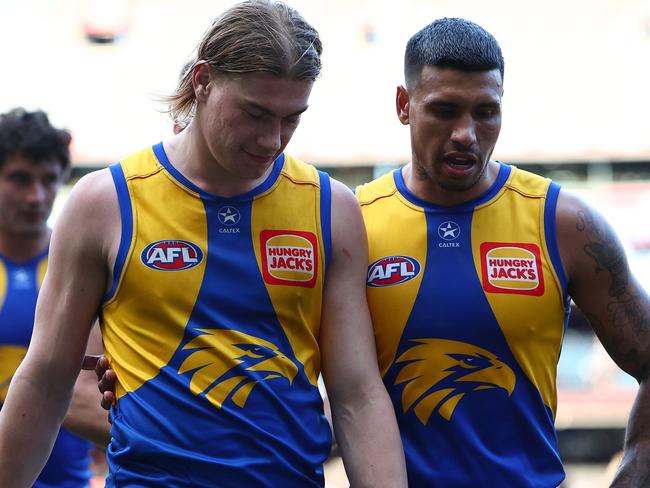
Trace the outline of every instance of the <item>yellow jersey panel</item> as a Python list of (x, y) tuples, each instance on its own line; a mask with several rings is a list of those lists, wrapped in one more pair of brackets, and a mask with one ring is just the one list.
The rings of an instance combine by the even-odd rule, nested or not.
[[(360, 203), (368, 236), (372, 236), (373, 241), (369, 248), (369, 259), (367, 296), (371, 310), (381, 310), (381, 322), (393, 326), (379, 329), (375, 327), (375, 334), (380, 372), (383, 376), (394, 362), (399, 343), (421, 285), (422, 275), (422, 263), (426, 263), (427, 253), (427, 235), (412, 232), (412, 229), (422, 228), (427, 224), (424, 210), (411, 204), (400, 196), (392, 180), (392, 174), (386, 174), (371, 185), (362, 186), (357, 189), (357, 198)], [(386, 232), (386, 222), (390, 222), (390, 232)], [(409, 249), (408, 257), (403, 254), (402, 249)], [(388, 297), (391, 301), (390, 306), (386, 306), (385, 301)], [(395, 206), (395, 200), (400, 202), (400, 206)]]
[[(320, 357), (318, 345), (324, 278), (325, 258), (321, 251), (326, 247), (319, 229), (321, 225), (320, 190), (320, 179), (318, 170), (286, 155), (280, 176), (270, 190), (254, 198), (252, 209), (252, 232), (261, 237), (253, 242), (258, 265), (262, 271), (266, 288), (279, 321), (283, 326), (289, 341), (311, 384), (316, 386), (320, 369)], [(292, 208), (301, 208), (305, 201), (314, 201), (314, 205), (297, 214), (285, 210)], [(293, 327), (291, 323), (297, 320), (306, 327)]]
[[(522, 369), (539, 391), (545, 404), (555, 413), (557, 404), (556, 385), (556, 368), (563, 336), (566, 307), (563, 291), (546, 246), (539, 246), (534, 242), (545, 242), (544, 209), (550, 180), (538, 177), (514, 168), (502, 191), (490, 202), (477, 209), (472, 225), (472, 243), (477, 274), (483, 281), (486, 296), (504, 333), (510, 348)], [(550, 328), (549, 324), (563, 324)], [(532, 243), (531, 236), (536, 236)]]
[[(202, 202), (199, 198), (183, 198), (190, 192), (172, 179), (155, 157), (152, 150), (148, 149), (125, 159), (122, 166), (131, 209), (130, 221), (122, 222), (129, 232), (124, 234), (124, 249), (128, 249), (122, 274), (115, 275), (116, 287), (103, 306), (101, 324), (105, 351), (118, 378), (116, 393), (118, 398), (140, 386), (157, 375), (161, 367), (168, 363), (182, 339), (184, 331), (181, 327), (168, 327), (170, 323), (186, 324), (194, 307), (197, 294), (201, 286), (205, 269), (202, 250), (207, 248), (207, 225)], [(179, 228), (183, 228), (183, 240), (177, 237)], [(174, 205), (160, 205), (166, 201), (174, 202)], [(165, 271), (180, 268), (182, 272)]]

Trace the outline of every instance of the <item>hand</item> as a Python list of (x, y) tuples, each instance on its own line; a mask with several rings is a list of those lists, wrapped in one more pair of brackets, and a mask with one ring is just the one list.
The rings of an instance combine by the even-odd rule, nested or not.
[(110, 368), (110, 364), (107, 358), (102, 355), (85, 355), (82, 365), (82, 369), (87, 370), (94, 370), (97, 376), (98, 382), (98, 390), (102, 393), (101, 406), (106, 410), (110, 410), (111, 406), (115, 403), (115, 390), (116, 376), (114, 371)]

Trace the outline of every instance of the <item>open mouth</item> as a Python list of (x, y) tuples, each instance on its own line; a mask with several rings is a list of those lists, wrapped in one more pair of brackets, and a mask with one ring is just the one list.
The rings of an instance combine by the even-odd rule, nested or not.
[(451, 175), (461, 177), (466, 176), (473, 168), (476, 165), (477, 161), (476, 157), (472, 154), (466, 153), (452, 153), (444, 156), (443, 161)]

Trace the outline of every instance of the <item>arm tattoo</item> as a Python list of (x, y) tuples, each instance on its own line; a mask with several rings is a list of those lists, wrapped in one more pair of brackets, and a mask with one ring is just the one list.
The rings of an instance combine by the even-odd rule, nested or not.
[(624, 252), (618, 243), (611, 229), (602, 222), (597, 222), (593, 215), (588, 212), (578, 211), (577, 231), (585, 233), (587, 242), (584, 248), (586, 254), (593, 258), (596, 264), (595, 273), (607, 272), (611, 278), (611, 284), (608, 291), (611, 300), (607, 306), (613, 326), (617, 328), (628, 328), (637, 334), (642, 341), (648, 332), (650, 318), (644, 305), (644, 298), (630, 290), (630, 273), (626, 263)]

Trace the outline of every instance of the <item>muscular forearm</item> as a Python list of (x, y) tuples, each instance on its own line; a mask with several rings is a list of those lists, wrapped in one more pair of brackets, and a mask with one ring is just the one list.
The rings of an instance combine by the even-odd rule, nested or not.
[(626, 436), (623, 459), (611, 487), (616, 488), (640, 488), (650, 486), (650, 381), (646, 379), (642, 382), (630, 416)]
[(27, 368), (20, 367), (15, 376), (0, 415), (0, 487), (31, 487), (48, 458), (55, 440), (69, 400), (69, 395), (62, 394), (42, 381), (37, 381)]
[(402, 446), (392, 406), (383, 386), (379, 385), (358, 396), (354, 401), (348, 404), (332, 404), (334, 424), (337, 441), (341, 449), (344, 463), (352, 487), (392, 488), (407, 486), (405, 464)]

